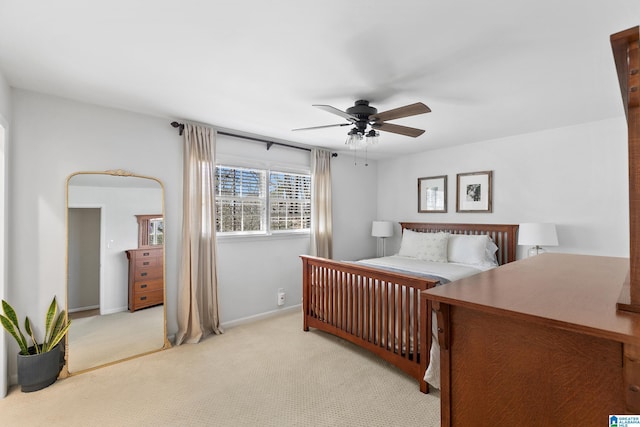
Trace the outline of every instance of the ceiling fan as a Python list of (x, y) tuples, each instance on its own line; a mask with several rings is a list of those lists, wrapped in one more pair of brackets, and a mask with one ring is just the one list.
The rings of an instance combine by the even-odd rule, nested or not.
[[(389, 123), (387, 121), (431, 112), (430, 108), (424, 104), (420, 102), (378, 113), (376, 108), (369, 105), (369, 101), (365, 100), (357, 100), (353, 106), (344, 111), (338, 109), (329, 105), (320, 105), (316, 104), (312, 106), (347, 119), (347, 123), (327, 125), (303, 128), (293, 129), (293, 131), (318, 129), (331, 127), (348, 126), (354, 127), (349, 131), (346, 144), (361, 144), (366, 136), (366, 143), (375, 143), (379, 134), (377, 130), (413, 137), (417, 137), (423, 134), (425, 130)], [(369, 126), (370, 130), (366, 131)]]

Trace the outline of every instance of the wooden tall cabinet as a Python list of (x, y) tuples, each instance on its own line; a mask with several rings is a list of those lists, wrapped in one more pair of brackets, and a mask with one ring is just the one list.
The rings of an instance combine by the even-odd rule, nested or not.
[(640, 345), (640, 315), (616, 311), (616, 305), (621, 286), (629, 271), (629, 259), (549, 253), (507, 264), (496, 269), (425, 291), (421, 294), (423, 311), (430, 300), (436, 313), (441, 354), (441, 408), (442, 426), (546, 425), (601, 426), (607, 423), (608, 415), (638, 413), (639, 408), (634, 406), (635, 395), (639, 393), (637, 368), (627, 364), (627, 351)]
[(621, 293), (618, 308), (627, 311), (640, 313), (640, 27), (636, 27), (611, 35), (610, 39), (613, 51), (623, 104), (627, 121), (628, 133), (629, 189), (629, 218), (630, 240), (630, 276)]
[(164, 303), (163, 255), (163, 247), (161, 247), (132, 249), (125, 251), (129, 261), (129, 268), (128, 293), (129, 291), (128, 305), (129, 311), (133, 312), (140, 309)]

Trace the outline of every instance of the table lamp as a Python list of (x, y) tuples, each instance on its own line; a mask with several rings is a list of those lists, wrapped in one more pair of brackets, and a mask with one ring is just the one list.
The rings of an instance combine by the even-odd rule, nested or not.
[[(373, 221), (372, 226), (372, 230), (371, 234), (373, 237), (377, 237), (382, 240), (382, 256), (386, 256), (385, 253), (385, 238), (393, 236), (393, 223), (390, 221)], [(377, 253), (379, 257), (379, 249)]]
[(558, 239), (555, 224), (547, 223), (524, 223), (519, 224), (518, 235), (518, 245), (531, 246), (531, 247), (528, 251), (528, 256), (534, 256), (546, 251), (541, 246), (558, 246)]

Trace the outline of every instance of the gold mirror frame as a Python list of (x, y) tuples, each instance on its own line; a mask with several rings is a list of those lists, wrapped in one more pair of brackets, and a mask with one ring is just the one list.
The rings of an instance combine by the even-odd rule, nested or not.
[[(162, 346), (148, 351), (144, 351), (104, 363), (99, 363), (93, 366), (75, 371), (70, 371), (69, 366), (70, 346), (69, 333), (65, 338), (64, 366), (60, 374), (61, 378), (82, 373), (128, 360), (170, 348), (171, 344), (167, 337), (166, 285), (166, 251), (163, 244), (162, 256), (163, 298), (162, 310), (163, 312), (163, 336), (163, 341)], [(151, 180), (156, 182), (160, 187), (162, 198), (162, 210), (161, 214), (164, 219), (165, 213), (165, 207), (164, 186), (161, 181), (154, 177), (139, 175), (119, 169), (120, 170), (109, 170), (101, 172), (93, 171), (87, 171), (75, 172), (67, 177), (65, 189), (65, 206), (66, 244), (65, 264), (66, 270), (66, 283), (65, 296), (66, 316), (69, 317), (69, 275), (70, 271), (69, 264), (69, 252), (70, 248), (69, 241), (69, 188), (72, 178), (81, 175), (103, 175), (117, 177), (131, 177)]]

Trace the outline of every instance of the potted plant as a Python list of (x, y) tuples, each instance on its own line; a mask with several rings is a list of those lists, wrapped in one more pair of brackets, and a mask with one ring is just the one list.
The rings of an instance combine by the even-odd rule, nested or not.
[(66, 319), (65, 309), (59, 313), (55, 295), (46, 313), (45, 324), (45, 335), (41, 344), (36, 339), (29, 318), (25, 318), (24, 326), (26, 333), (31, 339), (32, 345), (28, 346), (27, 340), (21, 331), (16, 313), (10, 304), (2, 299), (2, 307), (4, 315), (0, 313), (0, 321), (2, 325), (14, 338), (20, 347), (20, 351), (17, 356), (18, 360), (18, 381), (23, 392), (29, 392), (39, 390), (48, 386), (55, 382), (62, 367), (61, 360), (61, 342), (69, 328), (71, 321)]

